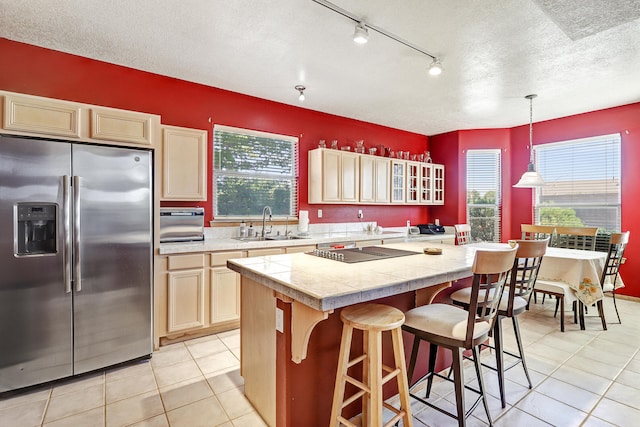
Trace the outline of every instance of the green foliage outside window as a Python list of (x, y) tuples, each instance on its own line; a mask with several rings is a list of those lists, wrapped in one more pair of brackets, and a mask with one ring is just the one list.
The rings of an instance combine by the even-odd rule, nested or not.
[(297, 139), (289, 137), (268, 134), (258, 135), (254, 132), (243, 133), (241, 129), (230, 131), (226, 127), (221, 131), (217, 125), (214, 131), (214, 180), (215, 190), (214, 217), (237, 217), (241, 218), (262, 217), (263, 207), (271, 206), (273, 216), (297, 216)]

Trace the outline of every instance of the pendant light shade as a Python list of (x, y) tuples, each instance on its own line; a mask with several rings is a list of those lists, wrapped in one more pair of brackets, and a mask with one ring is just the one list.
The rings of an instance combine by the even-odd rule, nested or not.
[(533, 99), (538, 96), (536, 94), (532, 94), (524, 97), (530, 101), (530, 114), (529, 135), (529, 139), (530, 161), (527, 170), (513, 187), (518, 188), (534, 188), (544, 186), (545, 184), (542, 178), (535, 168), (533, 151), (532, 138), (533, 125), (532, 108)]

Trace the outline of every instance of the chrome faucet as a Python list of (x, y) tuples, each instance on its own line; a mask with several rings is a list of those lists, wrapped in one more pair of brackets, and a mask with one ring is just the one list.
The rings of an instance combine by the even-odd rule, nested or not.
[(272, 212), (270, 207), (266, 205), (263, 209), (262, 226), (262, 230), (261, 235), (264, 239), (266, 232), (265, 233), (266, 223), (266, 216), (267, 210), (269, 213), (269, 221), (272, 221)]

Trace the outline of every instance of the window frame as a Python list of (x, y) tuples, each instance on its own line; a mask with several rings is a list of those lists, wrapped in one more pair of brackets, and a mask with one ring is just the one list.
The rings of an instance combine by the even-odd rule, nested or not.
[[(470, 149), (466, 150), (465, 163), (465, 198), (466, 220), (471, 227), (471, 235), (472, 241), (484, 241), (486, 240), (478, 237), (478, 230), (476, 225), (474, 228), (474, 222), (471, 218), (478, 218), (470, 215), (472, 209), (476, 208), (480, 209), (484, 208), (493, 207), (495, 214), (493, 217), (483, 217), (488, 219), (493, 218), (494, 225), (493, 242), (500, 242), (502, 237), (502, 205), (503, 201), (502, 180), (502, 150), (499, 148), (487, 148), (483, 149)], [(470, 192), (478, 189), (477, 185), (474, 189), (470, 180), (471, 171), (470, 168), (470, 158), (474, 154), (483, 155), (490, 155), (494, 157), (493, 164), (494, 168), (493, 185), (484, 192), (483, 196), (490, 191), (495, 191), (496, 195), (495, 203), (491, 204), (482, 203), (476, 204), (469, 204), (469, 198)], [(477, 180), (480, 178), (473, 178)]]
[[(558, 187), (564, 185), (573, 188), (574, 182), (589, 181), (584, 179), (578, 179), (580, 168), (574, 168), (570, 161), (578, 156), (566, 156), (566, 161), (562, 163), (562, 167), (557, 167), (548, 173), (543, 154), (549, 153), (555, 149), (573, 149), (580, 150), (580, 155), (588, 155), (589, 146), (583, 144), (591, 144), (592, 156), (597, 155), (599, 149), (605, 151), (607, 155), (614, 154), (614, 158), (605, 158), (605, 161), (598, 163), (603, 167), (596, 172), (604, 176), (611, 176), (611, 178), (599, 178), (603, 183), (597, 188), (605, 194), (615, 194), (608, 189), (617, 188), (617, 201), (613, 203), (608, 202), (606, 197), (594, 197), (594, 202), (599, 200), (603, 203), (584, 202), (571, 200), (569, 202), (553, 205), (562, 208), (580, 209), (605, 210), (614, 209), (617, 213), (613, 227), (608, 227), (607, 221), (596, 223), (588, 221), (585, 224), (583, 216), (575, 215), (581, 221), (583, 226), (599, 226), (599, 232), (617, 232), (621, 231), (622, 211), (622, 154), (621, 133), (615, 133), (547, 143), (534, 146), (535, 163), (538, 171), (545, 182), (545, 187), (534, 189), (532, 206), (534, 223), (541, 224), (541, 209), (549, 206), (542, 204), (541, 199), (544, 194), (545, 188), (553, 188), (554, 182), (559, 183)], [(569, 174), (569, 179), (562, 180), (550, 178), (551, 172), (556, 176), (559, 172)], [(542, 225), (574, 226), (577, 224), (567, 222), (552, 224), (546, 222)], [(569, 193), (566, 197), (573, 197), (579, 199), (579, 193)], [(610, 147), (606, 144), (614, 144), (615, 152), (609, 153)], [(606, 214), (602, 214), (604, 218), (610, 218)], [(586, 194), (593, 195), (593, 186), (591, 192)]]
[[(214, 215), (214, 221), (219, 222), (237, 222), (243, 220), (255, 221), (262, 218), (262, 212), (254, 214), (244, 214), (222, 215), (218, 213), (218, 191), (217, 180), (220, 176), (258, 178), (278, 180), (290, 180), (291, 192), (289, 203), (289, 215), (273, 213), (272, 220), (281, 221), (298, 218), (299, 202), (299, 152), (300, 148), (299, 137), (293, 136), (234, 127), (214, 123), (213, 130), (212, 180), (213, 189), (212, 208)], [(264, 138), (291, 143), (291, 153), (292, 157), (291, 168), (291, 173), (288, 175), (276, 174), (267, 172), (259, 173), (255, 171), (240, 171), (236, 170), (224, 171), (220, 168), (216, 161), (216, 156), (218, 152), (217, 145), (219, 143), (218, 132), (232, 133), (250, 137)]]

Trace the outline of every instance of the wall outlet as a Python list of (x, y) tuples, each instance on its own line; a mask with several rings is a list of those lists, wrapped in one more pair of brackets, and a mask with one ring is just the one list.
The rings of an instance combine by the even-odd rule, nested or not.
[(357, 217), (360, 219), (364, 218), (363, 217), (363, 212), (360, 208), (358, 211)]
[(317, 216), (318, 218), (322, 218), (323, 214), (322, 209), (318, 209), (317, 212)]

